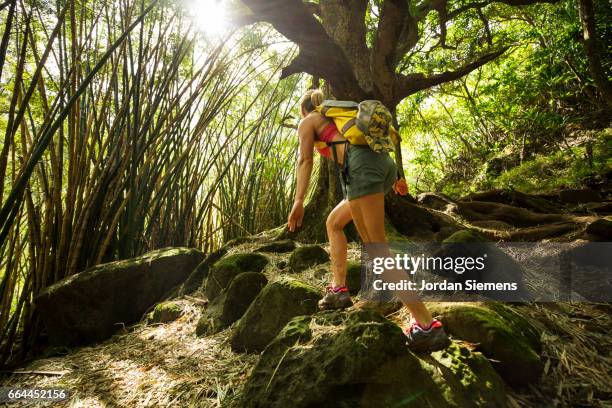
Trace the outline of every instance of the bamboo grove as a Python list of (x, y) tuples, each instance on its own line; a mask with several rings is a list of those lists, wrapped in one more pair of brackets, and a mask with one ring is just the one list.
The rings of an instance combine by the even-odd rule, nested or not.
[(99, 263), (135, 256), (153, 248), (169, 246), (195, 246), (209, 252), (225, 240), (276, 226), (285, 219), (294, 183), (291, 162), (296, 152), (296, 141), (291, 128), (281, 126), (295, 105), (297, 79), (279, 82), (275, 78), (294, 52), (270, 52), (262, 39), (271, 37), (265, 32), (236, 31), (223, 37), (196, 41), (199, 35), (179, 5), (145, 0), (91, 1), (62, 1), (9, 0), (0, 4), (0, 137), (2, 141), (0, 163), (0, 366), (23, 359), (36, 348), (41, 328), (32, 301), (41, 288)]

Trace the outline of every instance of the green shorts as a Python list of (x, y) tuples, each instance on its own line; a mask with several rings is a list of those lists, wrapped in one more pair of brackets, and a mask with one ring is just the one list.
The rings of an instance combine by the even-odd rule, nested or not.
[(349, 179), (346, 187), (348, 200), (352, 200), (367, 195), (381, 192), (386, 194), (392, 187), (397, 178), (397, 167), (394, 161), (388, 153), (377, 153), (367, 146), (355, 145), (350, 145), (347, 153), (348, 157), (348, 171)]

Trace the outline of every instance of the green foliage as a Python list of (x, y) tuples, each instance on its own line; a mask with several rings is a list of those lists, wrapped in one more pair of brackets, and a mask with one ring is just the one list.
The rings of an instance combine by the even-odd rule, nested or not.
[[(408, 179), (413, 191), (441, 191), (451, 195), (463, 195), (470, 191), (501, 185), (510, 182), (500, 174), (522, 163), (526, 165), (530, 160), (553, 155), (550, 160), (559, 164), (576, 162), (573, 169), (559, 179), (548, 181), (554, 185), (574, 185), (590, 171), (574, 157), (585, 153), (565, 147), (574, 142), (576, 129), (607, 127), (602, 101), (592, 83), (584, 51), (580, 42), (581, 28), (574, 2), (567, 0), (558, 4), (516, 9), (501, 5), (488, 5), (489, 24), (496, 24), (491, 44), (512, 43), (513, 47), (502, 56), (461, 79), (413, 95), (398, 105), (398, 119), (402, 128)], [(478, 55), (488, 46), (482, 43), (462, 44), (460, 38), (486, 38), (483, 32), (484, 24), (466, 12), (448, 28), (446, 41), (450, 44), (458, 43), (458, 49), (417, 53), (403, 69), (431, 72), (452, 68), (454, 52)], [(605, 17), (611, 13), (598, 7), (600, 33), (608, 32), (610, 24)], [(428, 19), (429, 31), (436, 31), (437, 18), (432, 14)], [(424, 48), (434, 40), (423, 35), (421, 41)], [(610, 58), (604, 56), (604, 67), (609, 70)], [(537, 165), (533, 164), (532, 170), (537, 170)]]
[[(94, 0), (87, 4), (23, 2), (17, 4), (17, 15), (9, 29), (6, 8), (0, 7), (0, 30), (9, 36), (6, 54), (0, 55), (0, 134), (3, 140), (0, 156), (0, 195), (3, 209), (0, 236), (0, 333), (5, 339), (0, 345), (0, 367), (18, 343), (26, 353), (42, 326), (32, 329), (31, 299), (42, 287), (99, 263), (136, 256), (152, 248), (172, 246), (200, 247), (208, 253), (233, 236), (253, 234), (278, 225), (286, 217), (293, 190), (296, 141), (293, 129), (286, 127), (302, 84), (300, 76), (279, 82), (280, 69), (288, 64), (295, 50), (269, 26), (260, 25), (217, 36), (196, 32), (197, 21), (189, 20), (183, 4), (165, 1), (159, 3), (132, 1), (117, 3)], [(48, 54), (39, 77), (33, 80), (40, 60)], [(149, 14), (140, 18), (142, 7), (153, 6)], [(68, 12), (61, 18), (63, 6)], [(270, 44), (285, 41), (284, 46)]]
[[(601, 132), (596, 140), (590, 143), (591, 147), (586, 146), (572, 147), (568, 150), (563, 150), (550, 154), (537, 155), (533, 160), (528, 161), (501, 174), (491, 182), (491, 187), (498, 188), (511, 188), (527, 193), (545, 193), (564, 188), (579, 188), (584, 178), (594, 174), (612, 170), (612, 132), (605, 133)], [(592, 155), (587, 153), (590, 147), (593, 151)]]

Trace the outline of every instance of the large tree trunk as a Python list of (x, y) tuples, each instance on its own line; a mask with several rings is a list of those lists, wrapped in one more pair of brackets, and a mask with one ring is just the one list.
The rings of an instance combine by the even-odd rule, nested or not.
[[(392, 191), (385, 196), (385, 211), (389, 222), (395, 230), (411, 239), (420, 240), (442, 240), (461, 228), (451, 217), (439, 211), (420, 206), (412, 196), (401, 197)], [(302, 227), (292, 234), (286, 228), (279, 238), (289, 238), (304, 242), (326, 242), (327, 239), (325, 221), (329, 213), (343, 198), (336, 171), (335, 164), (330, 160), (322, 159), (320, 163), (319, 172), (314, 189), (312, 199), (307, 203)], [(355, 226), (351, 223), (344, 229), (349, 241), (358, 241), (359, 239)]]
[[(297, 0), (242, 0), (251, 13), (243, 19), (246, 24), (265, 20), (299, 47), (299, 55), (282, 71), (281, 79), (295, 73), (306, 72), (314, 77), (324, 79), (337, 99), (359, 100), (374, 99), (382, 101), (392, 112), (405, 97), (430, 87), (460, 78), (503, 54), (509, 47), (491, 47), (477, 56), (466, 56), (465, 61), (448, 65), (448, 70), (427, 73), (417, 72), (403, 72), (399, 64), (419, 42), (420, 36), (430, 13), (437, 13), (442, 36), (439, 47), (446, 46), (446, 25), (470, 9), (484, 7), (477, 2), (451, 9), (447, 2), (425, 1), (414, 7), (404, 0), (385, 0), (378, 3), (378, 24), (373, 31), (366, 23), (368, 0), (323, 0), (316, 2)], [(438, 238), (457, 226), (449, 217), (421, 207), (407, 198), (402, 199), (392, 194), (387, 199), (387, 213), (392, 224), (399, 232), (426, 239)], [(296, 234), (282, 233), (304, 241), (322, 241), (326, 240), (325, 219), (339, 198), (334, 166), (330, 161), (322, 161), (314, 197), (307, 206), (303, 226)], [(526, 5), (541, 2), (555, 2), (559, 0), (496, 0), (513, 6)], [(401, 165), (401, 150), (399, 144), (394, 150)]]
[(341, 189), (336, 180), (334, 164), (330, 160), (321, 158), (319, 168), (319, 172), (312, 198), (307, 204), (305, 208), (305, 214), (302, 227), (292, 233), (286, 228), (281, 235), (282, 238), (289, 238), (304, 242), (325, 242), (327, 239), (325, 221), (331, 210), (339, 203), (342, 198), (342, 194)]
[(578, 0), (579, 11), (583, 32), (583, 42), (590, 72), (596, 85), (603, 97), (608, 109), (612, 109), (612, 85), (607, 76), (603, 68), (601, 60), (601, 49), (596, 29), (594, 9), (592, 0)]

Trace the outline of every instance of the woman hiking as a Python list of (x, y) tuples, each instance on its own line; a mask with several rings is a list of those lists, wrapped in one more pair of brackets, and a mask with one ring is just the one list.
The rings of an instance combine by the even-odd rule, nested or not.
[[(397, 167), (394, 161), (388, 153), (377, 153), (367, 145), (352, 145), (348, 143), (337, 143), (332, 146), (317, 143), (319, 153), (332, 160), (338, 158), (336, 165), (342, 165), (346, 148), (350, 181), (346, 186), (347, 197), (340, 202), (330, 213), (326, 221), (326, 228), (329, 241), (333, 279), (319, 305), (320, 309), (340, 309), (353, 306), (346, 284), (347, 260), (347, 239), (342, 229), (352, 220), (364, 244), (376, 244), (385, 243), (383, 252), (389, 254), (385, 232), (384, 219), (384, 196), (392, 188), (399, 192), (396, 182)], [(307, 90), (301, 99), (300, 104), (302, 118), (298, 126), (299, 148), (299, 156), (297, 170), (297, 185), (294, 203), (288, 218), (288, 229), (293, 232), (302, 225), (304, 214), (304, 200), (312, 173), (315, 142), (341, 142), (345, 141), (332, 120), (315, 111), (315, 108), (323, 103), (324, 97), (322, 90)], [(402, 291), (396, 293), (412, 315), (412, 320), (405, 332), (408, 346), (415, 351), (433, 351), (445, 348), (450, 342), (439, 320), (433, 319), (430, 312), (414, 292)], [(399, 281), (405, 273), (395, 269), (387, 274), (386, 280)], [(332, 148), (337, 149), (337, 155), (332, 155)]]

